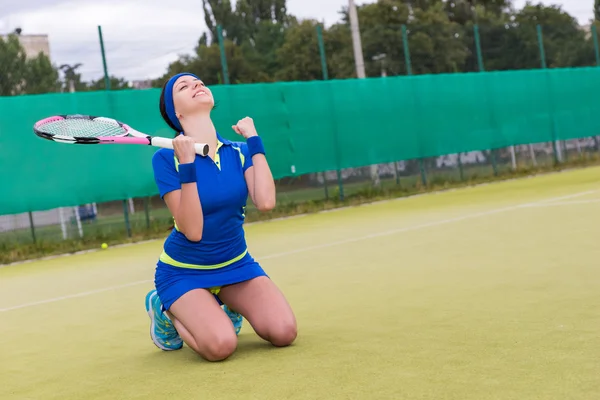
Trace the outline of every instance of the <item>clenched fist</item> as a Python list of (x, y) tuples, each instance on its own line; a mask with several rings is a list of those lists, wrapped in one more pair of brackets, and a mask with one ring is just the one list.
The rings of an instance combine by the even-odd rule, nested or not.
[(192, 138), (182, 135), (178, 135), (173, 141), (173, 145), (175, 153), (180, 163), (184, 164), (191, 163), (195, 161), (196, 154), (195, 147), (195, 142)]
[(252, 118), (248, 117), (245, 117), (236, 124), (232, 126), (232, 129), (238, 134), (242, 136), (246, 139), (258, 135)]

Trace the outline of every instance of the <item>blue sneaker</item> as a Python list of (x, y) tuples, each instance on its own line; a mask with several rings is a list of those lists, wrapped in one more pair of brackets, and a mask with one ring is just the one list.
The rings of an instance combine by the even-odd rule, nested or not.
[(238, 335), (242, 327), (243, 319), (242, 315), (232, 310), (226, 305), (225, 306), (224, 304), (223, 309), (228, 316), (231, 320), (234, 326), (235, 331), (236, 335)]
[(179, 335), (171, 321), (166, 314), (163, 313), (161, 303), (156, 290), (152, 290), (147, 294), (145, 302), (146, 309), (151, 321), (151, 326), (150, 331), (151, 337), (155, 345), (162, 350), (167, 351), (178, 350), (183, 347), (183, 341)]

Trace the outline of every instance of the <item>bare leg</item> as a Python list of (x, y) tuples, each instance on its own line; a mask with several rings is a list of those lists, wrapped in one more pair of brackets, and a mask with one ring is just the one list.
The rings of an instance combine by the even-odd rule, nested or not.
[(195, 340), (192, 335), (179, 320), (177, 320), (173, 314), (168, 311), (166, 313), (169, 317), (173, 323), (178, 333), (181, 337), (185, 343), (198, 353), (201, 353), (197, 346)]
[(205, 359), (209, 361), (220, 361), (229, 357), (235, 350), (237, 346), (237, 338), (231, 321), (219, 305), (210, 292), (204, 289), (196, 289), (185, 294), (170, 307), (169, 315), (184, 342)]
[(263, 276), (248, 281), (223, 287), (219, 294), (220, 299), (232, 309), (237, 311), (245, 317), (259, 336), (264, 339), (279, 347), (287, 346), (293, 343), (297, 335), (297, 325), (295, 317), (291, 308), (281, 291), (269, 278)]

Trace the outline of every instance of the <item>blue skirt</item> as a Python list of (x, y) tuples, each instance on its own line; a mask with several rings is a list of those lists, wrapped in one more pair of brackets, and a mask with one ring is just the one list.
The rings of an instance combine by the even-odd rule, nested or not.
[(247, 253), (243, 258), (236, 262), (225, 267), (207, 270), (205, 269), (195, 269), (176, 267), (158, 261), (155, 273), (155, 286), (160, 300), (165, 310), (169, 310), (173, 303), (186, 293), (192, 290), (199, 289), (206, 289), (211, 291), (216, 298), (219, 304), (223, 304), (218, 297), (218, 293), (221, 287), (246, 281), (262, 276), (268, 276), (259, 264)]

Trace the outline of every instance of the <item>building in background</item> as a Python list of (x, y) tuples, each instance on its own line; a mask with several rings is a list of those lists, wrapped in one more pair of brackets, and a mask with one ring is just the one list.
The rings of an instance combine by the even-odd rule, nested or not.
[(148, 89), (152, 88), (152, 81), (150, 80), (135, 80), (131, 82), (130, 85), (133, 89)]
[(24, 48), (28, 58), (34, 58), (41, 52), (49, 58), (50, 58), (50, 52), (48, 35), (38, 34), (40, 35), (20, 35), (19, 39), (21, 43)]
[[(22, 34), (20, 28), (14, 31), (18, 36), (19, 40), (25, 51), (28, 58), (34, 58), (41, 52), (45, 55), (51, 60), (50, 53), (49, 39), (47, 34)], [(4, 39), (6, 39), (7, 35), (0, 35)]]

